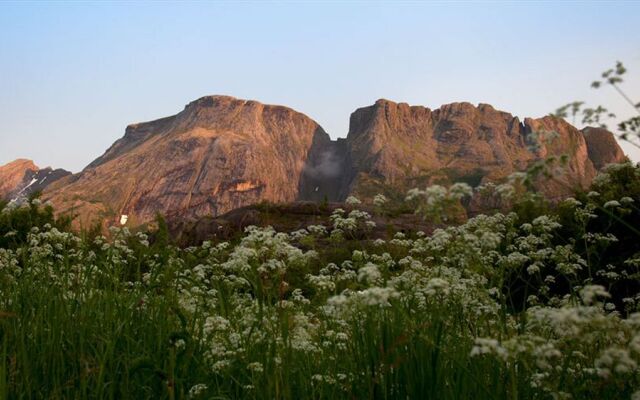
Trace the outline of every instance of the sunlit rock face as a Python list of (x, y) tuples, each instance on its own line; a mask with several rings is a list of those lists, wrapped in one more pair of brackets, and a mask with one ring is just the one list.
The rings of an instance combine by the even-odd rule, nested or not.
[(41, 169), (31, 160), (25, 159), (17, 159), (0, 167), (0, 199), (9, 201), (27, 197), (34, 192), (41, 191), (49, 185), (61, 178), (70, 174), (70, 172), (60, 169), (53, 169), (49, 167)]
[(207, 96), (188, 104), (183, 111), (173, 116), (128, 126), (125, 135), (81, 172), (61, 179), (45, 189), (44, 198), (53, 202), (58, 212), (70, 212), (78, 216), (77, 222), (85, 226), (96, 221), (119, 225), (121, 216), (127, 215), (127, 225), (135, 226), (151, 221), (158, 212), (170, 218), (194, 218), (219, 215), (234, 209), (263, 201), (285, 203), (299, 200), (322, 201), (342, 201), (351, 193), (368, 199), (380, 191), (402, 197), (406, 189), (436, 183), (467, 182), (473, 186), (489, 181), (499, 181), (514, 172), (524, 170), (534, 162), (552, 156), (567, 155), (569, 161), (563, 173), (538, 184), (539, 189), (551, 198), (566, 195), (576, 187), (588, 185), (603, 164), (623, 158), (622, 152), (610, 133), (583, 133), (564, 121), (553, 117), (519, 119), (485, 104), (454, 103), (435, 109), (378, 99), (374, 105), (356, 110), (351, 116), (347, 138), (332, 141), (322, 127), (305, 115), (286, 107), (270, 105), (223, 96)]
[[(569, 161), (563, 173), (539, 183), (538, 188), (550, 197), (560, 196), (570, 193), (575, 187), (587, 185), (597, 172), (593, 162), (589, 157), (588, 144), (581, 132), (563, 120), (552, 117), (536, 119), (526, 118), (522, 121), (508, 113), (496, 110), (491, 105), (481, 104), (477, 106), (467, 103), (456, 103), (445, 105), (437, 110), (379, 99), (374, 105), (359, 109), (352, 114), (348, 138), (348, 150), (355, 173), (349, 183), (349, 191), (364, 197), (371, 196), (378, 189), (387, 186), (403, 189), (437, 183), (466, 182), (474, 186), (489, 181), (498, 181), (514, 172), (524, 170), (536, 160), (566, 154)], [(618, 144), (614, 140), (603, 146), (619, 151)]]
[(613, 134), (605, 129), (599, 128), (586, 128), (582, 130), (587, 143), (589, 157), (597, 169), (601, 169), (608, 164), (615, 163), (619, 163), (625, 161), (625, 156), (622, 150), (617, 143)]
[(115, 142), (103, 155), (94, 161), (81, 172), (49, 189), (44, 195), (61, 211), (72, 211), (78, 215), (80, 223), (87, 224), (99, 220), (116, 223), (121, 215), (128, 215), (128, 225), (140, 224), (152, 220), (158, 212), (166, 215), (185, 214), (191, 216), (218, 215), (236, 208), (266, 200), (273, 202), (290, 202), (298, 199), (303, 171), (308, 160), (317, 157), (313, 152), (330, 142), (329, 137), (317, 123), (303, 114), (286, 107), (269, 105), (222, 96), (210, 96), (201, 98), (187, 105), (183, 111), (171, 117), (127, 127), (124, 137)]

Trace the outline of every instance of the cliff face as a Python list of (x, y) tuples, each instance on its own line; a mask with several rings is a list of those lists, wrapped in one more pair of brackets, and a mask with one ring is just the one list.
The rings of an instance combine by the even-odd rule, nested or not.
[(315, 150), (330, 142), (329, 137), (318, 124), (303, 114), (282, 106), (274, 106), (222, 96), (212, 96), (199, 99), (187, 105), (183, 111), (172, 117), (129, 126), (124, 136), (79, 174), (47, 191), (46, 198), (51, 200), (59, 210), (73, 212), (79, 215), (79, 222), (85, 225), (95, 220), (119, 221), (121, 215), (127, 215), (132, 224), (148, 222), (159, 212), (169, 216), (179, 213), (196, 217), (206, 215), (218, 215), (234, 209), (264, 200), (275, 202), (289, 202), (297, 199), (303, 173), (307, 159), (321, 159), (320, 154)]
[(25, 159), (18, 159), (0, 167), (0, 199), (8, 201), (15, 200), (21, 197), (25, 197), (34, 192), (42, 190), (57, 180), (62, 178), (70, 174), (70, 172), (60, 169), (45, 168), (41, 169), (34, 164), (33, 161)]
[[(596, 173), (587, 148), (587, 142), (583, 134), (565, 121), (556, 118), (526, 119), (522, 122), (516, 117), (485, 104), (476, 107), (468, 103), (453, 103), (434, 110), (428, 108), (381, 100), (371, 106), (359, 109), (352, 114), (347, 140), (355, 174), (350, 181), (349, 191), (366, 197), (387, 185), (401, 189), (441, 182), (465, 181), (473, 185), (488, 181), (496, 181), (514, 172), (523, 170), (534, 161), (553, 155), (559, 156), (565, 154), (569, 156), (569, 163), (565, 173), (539, 187), (549, 196), (559, 196), (570, 192), (576, 185), (583, 186), (588, 184)], [(619, 149), (615, 141), (605, 145)]]
[(207, 96), (188, 104), (183, 111), (173, 116), (127, 127), (124, 137), (115, 142), (104, 154), (86, 167), (81, 173), (63, 178), (46, 188), (44, 198), (53, 202), (59, 212), (71, 212), (79, 216), (78, 221), (84, 225), (100, 220), (115, 225), (124, 214), (132, 226), (150, 221), (158, 213), (175, 218), (214, 216), (261, 201), (284, 203), (298, 200), (341, 201), (352, 193), (367, 199), (380, 192), (402, 198), (409, 188), (431, 184), (464, 181), (474, 186), (487, 181), (497, 181), (516, 171), (524, 170), (533, 162), (552, 155), (568, 155), (569, 162), (563, 174), (540, 183), (539, 188), (550, 197), (566, 195), (577, 186), (587, 186), (596, 173), (596, 169), (609, 162), (619, 162), (625, 157), (610, 133), (587, 130), (583, 133), (564, 121), (553, 117), (521, 120), (486, 104), (452, 103), (436, 110), (383, 100), (352, 113), (348, 138), (333, 141), (317, 123), (303, 114), (282, 106), (274, 106), (222, 96)]
[(588, 148), (588, 154), (594, 165), (598, 169), (600, 169), (608, 164), (615, 163), (619, 163), (625, 161), (625, 156), (622, 150), (617, 143), (613, 134), (605, 129), (599, 128), (585, 128), (582, 131), (586, 140)]

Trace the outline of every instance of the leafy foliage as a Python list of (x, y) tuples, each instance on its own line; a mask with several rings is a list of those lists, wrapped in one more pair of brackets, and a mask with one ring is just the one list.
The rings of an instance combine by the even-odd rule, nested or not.
[[(624, 75), (628, 72), (621, 61), (617, 61), (614, 68), (608, 69), (601, 74), (602, 80), (597, 80), (592, 82), (591, 87), (595, 89), (599, 89), (605, 85), (612, 87), (633, 109), (638, 116), (634, 116), (620, 122), (617, 124), (618, 131), (617, 136), (621, 139), (637, 147), (640, 147), (638, 140), (640, 137), (640, 103), (635, 103), (622, 88), (621, 85), (624, 81)], [(616, 115), (603, 106), (599, 105), (595, 107), (587, 107), (583, 101), (575, 101), (558, 108), (552, 115), (565, 119), (571, 117), (574, 125), (576, 122), (576, 118), (581, 115), (581, 120), (582, 124), (599, 127), (607, 129), (606, 120), (616, 118)]]

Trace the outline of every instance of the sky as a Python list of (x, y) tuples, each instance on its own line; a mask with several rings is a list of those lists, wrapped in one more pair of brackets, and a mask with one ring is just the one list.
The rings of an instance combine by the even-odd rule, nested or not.
[[(337, 2), (119, 2), (0, 2), (0, 165), (17, 158), (32, 158), (38, 165), (79, 171), (123, 135), (126, 125), (177, 114), (187, 103), (204, 95), (221, 94), (291, 107), (315, 119), (334, 138), (347, 136), (350, 113), (381, 98), (434, 108), (453, 102), (487, 103), (518, 116), (542, 117), (569, 101), (581, 100), (593, 105), (603, 104), (620, 117), (632, 117), (634, 111), (610, 86), (594, 91), (589, 84), (619, 59), (630, 71), (621, 87), (638, 103), (640, 96), (640, 2)], [(625, 144), (622, 148), (636, 161), (640, 160), (640, 150)]]

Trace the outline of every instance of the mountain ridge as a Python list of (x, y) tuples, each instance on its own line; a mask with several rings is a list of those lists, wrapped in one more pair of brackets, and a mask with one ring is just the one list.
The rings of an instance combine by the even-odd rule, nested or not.
[(0, 199), (15, 201), (27, 197), (32, 193), (42, 190), (50, 184), (72, 173), (63, 169), (54, 169), (50, 167), (40, 168), (31, 160), (23, 158), (19, 158), (4, 165), (0, 166)]
[[(297, 201), (340, 201), (353, 194), (368, 199), (378, 192), (401, 197), (407, 188), (463, 180), (475, 185), (503, 179), (512, 172), (521, 171), (534, 162), (549, 156), (570, 155), (566, 173), (554, 182), (538, 186), (549, 198), (568, 194), (567, 187), (585, 187), (604, 164), (623, 161), (624, 155), (610, 131), (579, 130), (564, 120), (549, 116), (521, 119), (482, 103), (476, 106), (467, 102), (448, 103), (436, 109), (379, 99), (372, 105), (359, 108), (351, 114), (347, 137), (333, 140), (315, 120), (292, 108), (214, 94), (194, 100), (173, 116), (128, 125), (123, 136), (79, 173), (62, 177), (44, 188), (43, 199), (52, 201), (58, 211), (76, 213), (84, 226), (97, 219), (113, 225), (125, 214), (132, 225), (150, 221), (158, 213), (195, 218), (219, 214), (262, 201), (281, 203)], [(555, 138), (531, 138), (540, 133), (554, 132)]]

